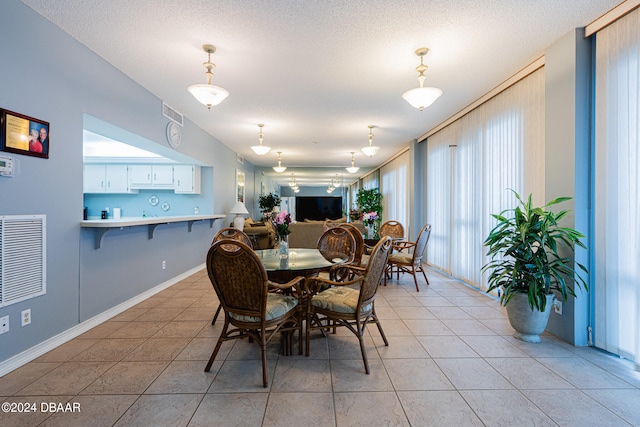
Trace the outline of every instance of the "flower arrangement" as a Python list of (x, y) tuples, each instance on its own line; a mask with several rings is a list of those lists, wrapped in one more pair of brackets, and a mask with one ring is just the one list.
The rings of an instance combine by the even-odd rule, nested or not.
[(374, 224), (378, 219), (379, 221), (379, 215), (375, 212), (367, 212), (369, 213), (364, 213), (362, 216), (362, 220), (363, 224), (369, 226), (374, 225)]
[(351, 209), (349, 213), (349, 215), (352, 221), (355, 221), (361, 218), (361, 212), (357, 209)]
[(291, 233), (289, 225), (292, 222), (290, 214), (285, 210), (278, 212), (274, 220), (275, 228), (278, 236), (285, 236)]

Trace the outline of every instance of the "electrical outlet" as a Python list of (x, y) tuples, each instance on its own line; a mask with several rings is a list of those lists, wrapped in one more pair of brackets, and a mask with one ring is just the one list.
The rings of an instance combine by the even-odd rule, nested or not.
[(166, 269), (166, 260), (163, 260), (162, 263), (162, 268), (163, 270)]
[(0, 334), (5, 334), (3, 333), (9, 332), (9, 317), (8, 315), (1, 318), (0, 319)]
[(30, 324), (31, 322), (31, 311), (30, 309), (26, 309), (21, 312), (21, 326), (23, 327)]
[(556, 314), (562, 315), (562, 303), (560, 300), (556, 299), (553, 302), (553, 304), (554, 310)]

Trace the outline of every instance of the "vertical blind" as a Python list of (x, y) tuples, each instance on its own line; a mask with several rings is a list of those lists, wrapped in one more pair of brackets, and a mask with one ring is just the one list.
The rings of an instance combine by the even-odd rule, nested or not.
[(594, 342), (596, 346), (635, 361), (636, 367), (640, 369), (640, 152), (640, 8), (632, 12), (596, 34), (596, 133), (594, 226), (595, 230), (595, 262), (592, 287), (595, 293)]
[(383, 212), (382, 217), (383, 221), (391, 220), (395, 220), (403, 224), (406, 234), (408, 230), (409, 213), (409, 171), (410, 167), (409, 160), (409, 151), (405, 152), (380, 168), (381, 184), (381, 192), (383, 196)]
[(544, 69), (539, 69), (485, 103), (428, 138), (425, 162), (427, 166), (427, 203), (426, 208), (427, 222), (433, 226), (426, 259), (428, 263), (475, 286), (487, 289), (481, 274), (481, 267), (487, 261), (482, 243), (495, 223), (490, 215), (514, 206), (515, 198), (509, 188), (525, 196), (532, 192), (535, 203), (544, 201)]

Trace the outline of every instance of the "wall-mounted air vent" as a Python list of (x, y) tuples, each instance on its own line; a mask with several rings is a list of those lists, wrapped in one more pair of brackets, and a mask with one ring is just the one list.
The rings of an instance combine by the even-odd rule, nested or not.
[(0, 216), (0, 307), (5, 306), (38, 296), (46, 293), (46, 215), (22, 215), (20, 216)]
[(162, 105), (162, 114), (169, 119), (173, 121), (181, 126), (183, 126), (184, 118), (182, 114), (178, 112), (174, 109), (163, 102)]

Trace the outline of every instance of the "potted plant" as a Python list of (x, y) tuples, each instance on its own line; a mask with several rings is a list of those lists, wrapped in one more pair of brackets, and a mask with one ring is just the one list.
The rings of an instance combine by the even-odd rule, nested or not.
[(383, 197), (378, 188), (371, 189), (360, 189), (357, 194), (357, 201), (358, 209), (362, 216), (364, 213), (374, 213), (378, 216), (374, 222), (373, 220), (374, 232), (376, 235), (380, 224), (382, 210), (383, 212), (382, 201)]
[(259, 207), (263, 214), (263, 218), (269, 218), (275, 207), (280, 205), (281, 201), (280, 196), (276, 193), (271, 192), (265, 195), (260, 195), (258, 201)]
[(557, 198), (540, 207), (533, 207), (531, 194), (526, 202), (514, 191), (518, 204), (515, 208), (491, 215), (498, 221), (483, 244), (489, 248), (487, 255), (492, 259), (481, 270), (490, 272), (487, 293), (498, 289), (501, 303), (506, 307), (509, 320), (515, 330), (514, 337), (529, 342), (540, 342), (539, 334), (543, 332), (547, 325), (555, 290), (564, 303), (569, 295), (577, 297), (570, 283), (574, 280), (576, 286), (588, 291), (588, 286), (581, 273), (588, 274), (587, 269), (579, 263), (575, 263), (579, 271), (574, 270), (573, 250), (575, 246), (586, 248), (581, 241), (585, 236), (573, 229), (560, 226), (559, 222), (570, 212), (565, 210), (555, 213), (548, 208), (571, 199), (567, 197)]

